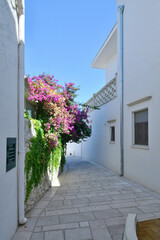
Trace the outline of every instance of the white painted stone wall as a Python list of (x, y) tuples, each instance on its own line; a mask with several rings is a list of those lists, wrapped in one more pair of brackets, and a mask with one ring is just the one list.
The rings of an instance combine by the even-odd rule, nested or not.
[(15, 0), (1, 0), (0, 3), (0, 86), (0, 111), (1, 109), (0, 118), (0, 183), (0, 240), (10, 240), (14, 233), (16, 229), (17, 225), (17, 186), (17, 166), (10, 171), (6, 172), (6, 137), (13, 137), (17, 138), (17, 120), (18, 116), (17, 111), (17, 101), (18, 103), (17, 94), (18, 72), (18, 39), (17, 41), (18, 27), (17, 16), (15, 8)]
[[(147, 187), (160, 193), (160, 162), (159, 158), (160, 154), (160, 109), (159, 105), (160, 101), (160, 46), (160, 29), (159, 25), (160, 19), (159, 15), (160, 9), (160, 0), (140, 0), (117, 0), (117, 5), (123, 4), (125, 5), (124, 14), (124, 97), (124, 117), (125, 134), (124, 138), (125, 142), (124, 162), (125, 166), (124, 170), (125, 176)], [(149, 124), (149, 145), (147, 149), (137, 148), (133, 148), (133, 112), (144, 108), (148, 108)], [(135, 105), (130, 108), (127, 104), (148, 96), (153, 96), (150, 100)], [(118, 30), (119, 28), (119, 16), (118, 18)], [(118, 51), (118, 57), (119, 55), (119, 49)]]

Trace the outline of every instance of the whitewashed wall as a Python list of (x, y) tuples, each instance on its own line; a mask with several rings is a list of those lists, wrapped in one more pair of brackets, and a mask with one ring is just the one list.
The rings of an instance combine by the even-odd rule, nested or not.
[[(120, 165), (120, 159), (119, 152), (120, 150), (119, 145), (120, 147), (119, 138), (120, 140), (119, 133), (119, 110), (118, 112), (119, 106), (119, 102), (118, 97), (113, 100), (109, 102), (101, 107), (101, 110), (97, 110), (91, 113), (90, 119), (92, 122), (92, 135), (88, 140), (88, 141), (82, 143), (82, 157), (89, 160), (94, 161), (118, 173), (119, 173)], [(111, 143), (110, 140), (110, 128), (111, 126), (115, 126), (115, 143)], [(112, 121), (110, 120), (115, 120), (115, 121), (108, 123), (108, 121)]]
[[(125, 176), (155, 191), (160, 192), (160, 140), (160, 108), (159, 106), (160, 100), (160, 29), (159, 25), (160, 19), (159, 15), (160, 9), (160, 0), (140, 0), (142, 1), (136, 0), (117, 0), (118, 5), (123, 4), (125, 5), (124, 14), (124, 92), (125, 100), (124, 105), (125, 145), (124, 162), (125, 166), (124, 170)], [(133, 121), (132, 116), (133, 112), (144, 108), (148, 108), (149, 122), (149, 147), (145, 149), (139, 148), (133, 148)], [(130, 107), (126, 105), (130, 103), (148, 96), (152, 96), (152, 99), (139, 104)], [(118, 19), (118, 30), (119, 28), (119, 17)]]
[(17, 137), (17, 96), (18, 67), (18, 55), (17, 32), (17, 15), (15, 9), (15, 1), (5, 0), (1, 0), (0, 3), (0, 86), (1, 84), (0, 91), (0, 152), (0, 240), (10, 240), (16, 229), (17, 225), (17, 167), (16, 167), (6, 173), (6, 137)]
[(106, 70), (106, 83), (107, 83), (112, 79), (115, 77), (115, 73), (117, 73), (117, 54), (114, 54), (109, 60), (107, 63), (105, 70)]

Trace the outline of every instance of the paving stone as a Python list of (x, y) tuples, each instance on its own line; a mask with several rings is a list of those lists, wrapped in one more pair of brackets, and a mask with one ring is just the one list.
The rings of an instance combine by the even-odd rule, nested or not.
[(107, 196), (103, 196), (99, 197), (95, 197), (89, 198), (90, 202), (103, 202), (111, 200), (111, 198)]
[(85, 222), (79, 222), (81, 228), (82, 227), (89, 227), (89, 222), (87, 221), (83, 221)]
[(94, 219), (94, 215), (90, 212), (86, 212), (88, 213), (79, 213), (75, 214), (61, 215), (60, 218), (60, 223), (67, 223), (74, 222), (85, 221), (92, 220)]
[(123, 234), (125, 225), (116, 225), (114, 226), (109, 226), (108, 229), (111, 236), (113, 236)]
[(64, 236), (63, 231), (48, 231), (50, 232), (45, 232), (45, 240), (64, 240)]
[(119, 209), (120, 212), (125, 216), (126, 216), (130, 213), (137, 214), (142, 214), (143, 212), (137, 208), (136, 207), (133, 207), (129, 208), (123, 208)]
[(46, 216), (50, 216), (61, 215), (75, 213), (79, 213), (79, 212), (78, 208), (73, 208), (71, 209), (70, 207), (69, 209), (57, 210), (51, 211), (53, 210), (49, 211), (50, 210), (46, 211)]
[(147, 213), (155, 213), (160, 211), (160, 204), (156, 205), (150, 205), (149, 207), (147, 206), (140, 206), (138, 207), (142, 212)]
[(12, 240), (30, 240), (32, 232), (16, 232)]
[(34, 232), (41, 232), (41, 227), (37, 226), (34, 228)]
[(26, 223), (24, 225), (20, 225), (17, 230), (19, 232), (32, 232), (36, 224), (37, 220), (37, 218), (28, 218)]
[(130, 199), (136, 198), (136, 195), (132, 194), (117, 194), (119, 195), (114, 195), (110, 197), (114, 200), (125, 199), (132, 198)]
[(93, 239), (96, 240), (112, 240), (112, 239), (108, 230), (109, 229), (96, 229), (92, 230)]
[(48, 205), (49, 201), (46, 201), (40, 200), (35, 206), (34, 208), (39, 208), (43, 209)]
[(115, 217), (111, 218), (105, 219), (105, 224), (108, 226), (112, 226), (116, 225), (125, 224), (126, 220), (126, 218), (124, 217)]
[(93, 212), (95, 217), (99, 219), (103, 218), (107, 218), (117, 216), (122, 216), (122, 214), (117, 210), (113, 209), (109, 209), (107, 210), (99, 211), (95, 211)]
[(88, 207), (90, 206), (86, 207), (80, 207), (79, 210), (81, 212), (89, 212), (97, 210), (103, 210), (110, 209), (110, 206), (108, 205), (102, 205), (98, 206), (92, 206)]
[(45, 216), (47, 217), (42, 217), (38, 219), (36, 226), (42, 226), (49, 225), (58, 224), (59, 222), (59, 217), (57, 216)]
[(91, 229), (102, 229), (106, 228), (106, 225), (104, 220), (100, 219), (99, 220), (95, 220), (89, 221), (89, 222)]
[(92, 236), (89, 228), (76, 228), (78, 229), (73, 229), (65, 230), (65, 240), (87, 240), (92, 239)]
[(123, 202), (119, 203), (114, 203), (110, 205), (112, 208), (118, 208), (116, 209), (127, 207), (134, 207), (138, 205), (137, 202)]
[(44, 234), (43, 232), (39, 232), (37, 233), (33, 233), (31, 239), (32, 240), (43, 240)]
[(38, 217), (42, 214), (43, 210), (44, 209), (39, 208), (36, 208), (32, 209), (29, 213), (28, 211), (28, 215), (25, 216), (27, 217)]
[(79, 224), (77, 223), (68, 223), (66, 224), (60, 224), (56, 225), (44, 226), (42, 227), (42, 231), (48, 231), (59, 230), (63, 229), (78, 228), (79, 226)]
[(154, 199), (152, 200), (138, 201), (137, 200), (137, 204), (143, 206), (147, 205), (160, 204), (160, 200), (156, 199)]
[(50, 201), (47, 207), (48, 208), (53, 208), (54, 210), (54, 207), (61, 206), (63, 206), (63, 201), (61, 200), (54, 200), (54, 199)]

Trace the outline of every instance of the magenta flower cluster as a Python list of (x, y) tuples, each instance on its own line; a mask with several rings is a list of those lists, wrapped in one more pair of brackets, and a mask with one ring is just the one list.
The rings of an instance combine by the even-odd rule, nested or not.
[(73, 101), (76, 96), (76, 92), (79, 88), (74, 87), (74, 83), (66, 83), (64, 87), (58, 84), (58, 80), (55, 79), (54, 76), (46, 75), (40, 75), (28, 78), (29, 90), (29, 96), (28, 100), (36, 103), (37, 107), (37, 118), (42, 120), (43, 122), (45, 137), (48, 141), (48, 146), (53, 150), (58, 144), (58, 137), (64, 135), (69, 135), (69, 140), (74, 139), (78, 139), (82, 136), (79, 136), (81, 125), (85, 123), (86, 130), (88, 127), (87, 122), (88, 124), (87, 115), (87, 110), (80, 110), (78, 105)]

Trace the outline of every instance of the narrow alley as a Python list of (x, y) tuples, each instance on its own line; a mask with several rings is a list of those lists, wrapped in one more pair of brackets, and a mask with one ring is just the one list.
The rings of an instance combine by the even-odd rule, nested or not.
[(151, 218), (160, 217), (160, 194), (157, 194), (137, 184), (126, 179), (111, 171), (90, 162), (79, 159), (71, 158), (67, 158), (67, 169), (59, 176), (60, 187), (52, 187), (37, 204), (33, 210), (27, 214), (28, 221), (25, 225), (18, 228), (13, 240), (95, 240), (121, 240), (123, 234), (125, 221), (128, 213), (133, 213), (137, 214), (138, 220), (150, 219)]

